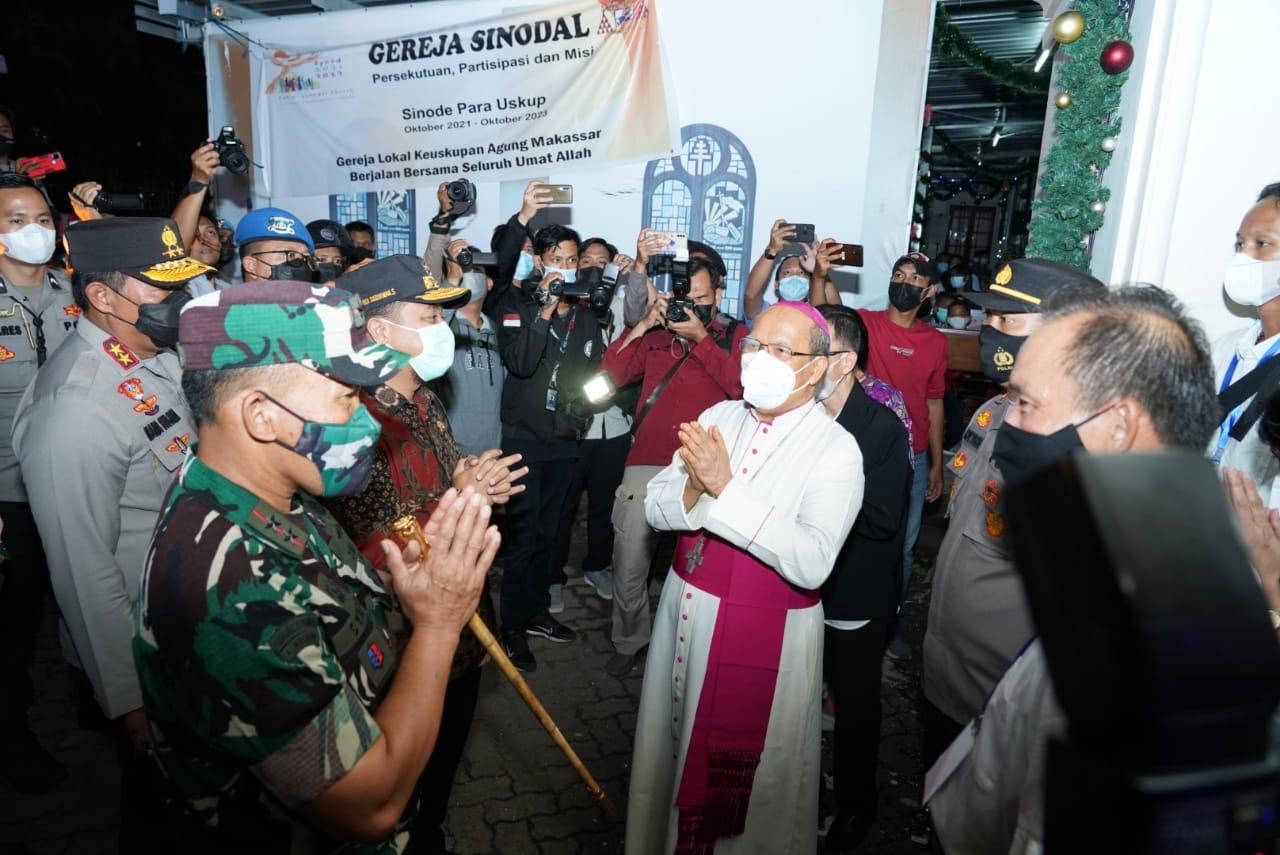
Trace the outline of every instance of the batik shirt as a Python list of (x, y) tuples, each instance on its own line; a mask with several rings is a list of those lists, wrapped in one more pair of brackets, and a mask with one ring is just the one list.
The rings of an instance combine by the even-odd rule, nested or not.
[[(385, 384), (372, 390), (361, 390), (360, 399), (382, 427), (376, 446), (377, 451), (367, 487), (356, 495), (327, 499), (326, 505), (369, 561), (383, 563), (382, 540), (397, 542), (391, 526), (404, 515), (413, 515), (423, 528), (444, 492), (452, 486), (452, 476), (460, 457), (443, 404), (433, 392), (422, 386), (411, 401)], [(470, 672), (482, 662), (486, 653), (474, 634), (464, 628), (451, 666), (451, 680)], [(479, 614), (491, 628), (495, 625), (492, 602), (487, 596), (481, 596)]]
[(394, 838), (379, 844), (339, 844), (305, 825), (296, 811), (349, 772), (381, 735), (372, 713), (392, 682), (404, 631), (374, 570), (317, 500), (297, 493), (288, 514), (280, 512), (206, 466), (193, 454), (187, 459), (167, 497), (141, 587), (134, 652), (156, 755), (168, 780), (220, 849), (390, 853), (403, 851), (409, 837), (403, 825)]

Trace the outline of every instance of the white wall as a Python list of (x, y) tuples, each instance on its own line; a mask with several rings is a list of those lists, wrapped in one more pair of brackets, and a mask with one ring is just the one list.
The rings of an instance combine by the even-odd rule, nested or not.
[(1213, 338), (1247, 323), (1243, 311), (1229, 309), (1221, 289), (1222, 270), (1231, 252), (1236, 228), (1262, 186), (1280, 179), (1276, 142), (1280, 137), (1280, 111), (1261, 93), (1275, 77), (1275, 38), (1280, 29), (1280, 4), (1274, 0), (1163, 0), (1136, 4), (1132, 25), (1137, 59), (1120, 108), (1125, 122), (1117, 155), (1106, 177), (1113, 194), (1105, 223), (1095, 244), (1093, 272), (1106, 282), (1155, 282), (1179, 295)]
[[(680, 124), (715, 123), (735, 133), (749, 149), (758, 172), (752, 254), (763, 251), (774, 218), (815, 223), (820, 235), (867, 245), (868, 274), (876, 283), (887, 282), (888, 266), (906, 248), (928, 57), (933, 0), (792, 0), (781, 15), (775, 3), (758, 0), (731, 3), (706, 0), (656, 0), (666, 58), (674, 82)], [(551, 181), (576, 185), (571, 223), (586, 233), (604, 235), (628, 252), (641, 225), (643, 165), (602, 170), (553, 172), (545, 176)], [(481, 18), (512, 6), (502, 0), (448, 0), (430, 3), (323, 14), (329, 44), (344, 44)], [(236, 70), (237, 50), (220, 51), (214, 42), (206, 52), (210, 77), (226, 78), (210, 84), (211, 128), (224, 124), (224, 117), (247, 113), (246, 75)], [(459, 222), (461, 236), (486, 247), (493, 226), (509, 217), (514, 188), (480, 184), (476, 216)], [(297, 17), (247, 21), (235, 25), (260, 42), (297, 46)], [(328, 216), (327, 196), (270, 199), (306, 220)], [(434, 187), (419, 187), (419, 247), (425, 246), (427, 221), (435, 211)]]

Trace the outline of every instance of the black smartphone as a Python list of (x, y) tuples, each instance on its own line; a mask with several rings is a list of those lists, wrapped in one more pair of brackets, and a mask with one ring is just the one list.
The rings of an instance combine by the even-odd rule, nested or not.
[(810, 244), (814, 243), (815, 229), (814, 224), (801, 224), (787, 224), (794, 226), (794, 234), (784, 240), (791, 243)]

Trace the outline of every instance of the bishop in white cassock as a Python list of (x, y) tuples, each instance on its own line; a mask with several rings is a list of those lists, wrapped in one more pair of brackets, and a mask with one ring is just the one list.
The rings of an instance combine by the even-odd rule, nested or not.
[(723, 401), (680, 429), (681, 446), (671, 464), (649, 483), (645, 504), (648, 521), (657, 529), (683, 532), (657, 608), (641, 700), (628, 798), (627, 855), (733, 855), (737, 853), (813, 853), (816, 849), (820, 763), (823, 612), (818, 593), (862, 503), (863, 469), (857, 443), (814, 399), (826, 373), (829, 336), (824, 318), (806, 303), (781, 303), (761, 314), (743, 346), (744, 401)]

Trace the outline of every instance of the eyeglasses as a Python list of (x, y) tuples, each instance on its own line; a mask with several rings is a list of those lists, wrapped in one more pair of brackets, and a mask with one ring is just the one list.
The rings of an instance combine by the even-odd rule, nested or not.
[(795, 351), (788, 345), (775, 343), (765, 344), (752, 337), (744, 337), (740, 342), (741, 353), (748, 354), (756, 353), (763, 348), (771, 355), (784, 361), (788, 361), (796, 356), (815, 357), (828, 355), (821, 353), (810, 353)]
[(270, 250), (249, 254), (255, 259), (265, 255), (272, 254), (277, 255), (281, 254), (285, 255), (284, 264), (292, 264), (302, 260), (310, 266), (314, 264), (313, 256), (309, 254), (291, 250)]

